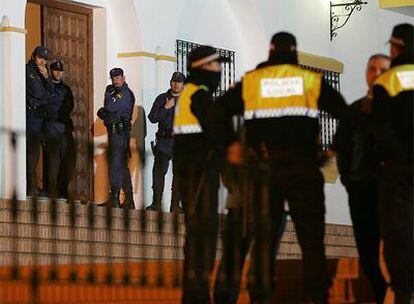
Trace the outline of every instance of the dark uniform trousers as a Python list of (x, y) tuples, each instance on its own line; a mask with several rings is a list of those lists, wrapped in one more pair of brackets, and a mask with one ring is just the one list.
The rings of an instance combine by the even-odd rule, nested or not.
[[(252, 229), (253, 223), (253, 211), (256, 207), (256, 203), (253, 199), (254, 188), (255, 184), (252, 177), (258, 178), (260, 172), (253, 166), (247, 170), (247, 176), (239, 175), (239, 180), (236, 181), (239, 185), (238, 189), (232, 189), (239, 192), (237, 196), (240, 201), (237, 207), (233, 208), (229, 208), (224, 225), (222, 233), (223, 237), (223, 255), (220, 263), (217, 277), (214, 289), (214, 303), (219, 304), (236, 304), (239, 296), (242, 272), (245, 261), (253, 240), (253, 233)], [(283, 209), (281, 223), (276, 231), (275, 238), (275, 252), (278, 251), (279, 244), (284, 232), (287, 218), (287, 214)], [(255, 295), (251, 295), (252, 300)]]
[(109, 155), (109, 181), (110, 179), (111, 190), (120, 190), (122, 187), (124, 191), (132, 190), (132, 186), (130, 173), (128, 168), (129, 146), (129, 133), (113, 133), (108, 129), (109, 143), (108, 151)]
[(60, 194), (60, 187), (59, 183), (61, 178), (62, 173), (61, 168), (66, 155), (67, 147), (67, 139), (64, 134), (60, 137), (46, 136), (46, 150), (48, 159), (47, 160), (47, 168), (48, 166), (47, 179), (48, 191), (54, 198)]
[(218, 215), (217, 211), (218, 205), (219, 172), (207, 160), (204, 162), (192, 162), (182, 156), (174, 158), (175, 171), (179, 176), (179, 190), (181, 195), (185, 218), (186, 234), (184, 253), (185, 255), (183, 285), (183, 294), (182, 303), (187, 304), (210, 303), (209, 288), (209, 278), (215, 262), (218, 227)]
[[(168, 170), (170, 161), (171, 161), (172, 157), (161, 151), (155, 147), (154, 156), (154, 164), (152, 173), (153, 179), (153, 202), (159, 209), (161, 206), (162, 196), (164, 189), (165, 180), (165, 176)], [(179, 206), (180, 196), (178, 190), (178, 179), (177, 175), (173, 171), (172, 189), (171, 206)]]
[(366, 181), (351, 181), (347, 182), (346, 187), (348, 193), (350, 212), (353, 225), (354, 234), (357, 245), (361, 265), (371, 284), (377, 303), (382, 303), (384, 299), (387, 286), (387, 284), (381, 272), (379, 261), (379, 245), (380, 241), (378, 215), (378, 182), (373, 179)]
[(253, 200), (255, 205), (253, 209), (254, 218), (253, 223), (254, 242), (252, 258), (252, 271), (248, 283), (252, 303), (268, 303), (269, 299), (275, 288), (275, 263), (280, 238), (278, 234), (284, 222), (284, 201), (287, 200), (289, 204), (290, 215), (294, 223), (297, 236), (303, 257), (303, 284), (305, 293), (310, 296), (315, 303), (326, 303), (327, 294), (330, 283), (326, 270), (324, 243), (324, 232), (325, 228), (324, 219), (325, 212), (323, 187), (324, 183), (322, 175), (316, 162), (298, 157), (282, 157), (258, 164), (259, 168), (253, 171), (257, 173), (253, 180)]
[[(413, 177), (414, 171), (412, 165), (405, 165), (387, 164), (382, 167), (379, 189), (379, 215), (381, 236), (384, 238), (384, 254), (386, 263), (392, 279), (391, 286), (395, 292), (397, 297), (400, 295), (408, 295), (412, 293), (414, 284), (413, 277), (414, 268), (413, 263), (414, 252), (413, 251), (414, 244), (413, 225)], [(409, 303), (409, 298), (405, 301), (396, 301), (396, 303)]]
[(75, 188), (74, 179), (76, 163), (76, 147), (73, 135), (71, 130), (67, 130), (65, 136), (66, 145), (65, 146), (66, 149), (64, 153), (64, 157), (62, 160), (60, 169), (61, 175), (59, 178), (59, 184), (60, 192), (63, 197), (67, 197), (75, 194), (76, 190)]
[[(27, 185), (28, 193), (31, 194), (35, 193), (37, 189), (36, 182), (36, 168), (39, 160), (40, 154), (41, 143), (43, 138), (42, 132), (33, 131), (28, 128), (26, 134), (26, 157)], [(30, 118), (28, 116), (27, 121), (28, 120), (37, 118)], [(29, 116), (31, 114), (25, 114)]]

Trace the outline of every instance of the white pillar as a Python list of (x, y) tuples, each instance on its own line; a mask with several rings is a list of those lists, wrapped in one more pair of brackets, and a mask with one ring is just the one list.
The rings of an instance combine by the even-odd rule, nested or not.
[(26, 195), (26, 164), (25, 141), (25, 36), (22, 30), (22, 23), (24, 23), (24, 6), (20, 2), (19, 10), (15, 10), (12, 20), (16, 19), (20, 19), (21, 23), (15, 25), (9, 24), (9, 18), (3, 15), (1, 26), (3, 30), (0, 34), (0, 60), (2, 69), (0, 71), (1, 90), (0, 97), (1, 104), (0, 125), (3, 129), (9, 129), (18, 132), (17, 149), (13, 151), (9, 136), (3, 136), (2, 147), (0, 151), (0, 195), (4, 198), (11, 198), (14, 186), (16, 186), (17, 194), (17, 199), (25, 199)]

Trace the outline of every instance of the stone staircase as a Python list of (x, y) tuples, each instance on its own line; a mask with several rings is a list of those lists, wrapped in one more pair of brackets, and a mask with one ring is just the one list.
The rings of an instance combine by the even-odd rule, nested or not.
[[(185, 229), (183, 215), (178, 215), (174, 220), (174, 214), (168, 213), (146, 212), (145, 220), (141, 210), (131, 210), (129, 227), (128, 231), (124, 230), (124, 215), (122, 209), (112, 209), (112, 229), (106, 229), (106, 208), (79, 204), (75, 204), (75, 224), (71, 226), (71, 206), (63, 201), (56, 201), (56, 219), (54, 223), (52, 216), (54, 210), (50, 201), (39, 199), (36, 222), (33, 218), (33, 203), (29, 201), (21, 201), (15, 202), (16, 218), (17, 222), (13, 224), (12, 202), (8, 200), (0, 200), (0, 265), (10, 265), (13, 254), (17, 253), (20, 266), (32, 264), (34, 256), (38, 255), (37, 264), (50, 264), (51, 258), (55, 255), (58, 264), (77, 263), (88, 263), (93, 256), (94, 263), (107, 263), (106, 253), (111, 250), (111, 262), (116, 263), (146, 259), (157, 259), (182, 260)], [(325, 241), (327, 258), (357, 257), (357, 253), (351, 226), (327, 224)], [(278, 259), (300, 259), (301, 255), (300, 248), (297, 242), (293, 223), (288, 221), (282, 240), (279, 252)], [(222, 245), (219, 237), (217, 257), (221, 257)], [(162, 218), (162, 232), (159, 231), (159, 222)], [(90, 216), (93, 216), (93, 227), (90, 226)], [(143, 218), (147, 225), (142, 225)], [(16, 234), (17, 238), (12, 237)]]
[[(85, 205), (78, 203), (71, 205), (59, 200), (54, 205), (45, 199), (39, 199), (37, 206), (30, 201), (20, 201), (0, 200), (0, 303), (166, 303), (179, 303), (180, 295), (179, 281), (181, 277), (185, 228), (183, 216), (169, 213), (148, 212), (144, 213), (139, 210), (130, 210), (129, 229), (125, 231), (124, 211), (120, 209), (111, 209), (111, 229), (107, 229), (108, 225), (106, 208), (93, 205)], [(363, 303), (370, 299), (366, 281), (361, 275), (351, 226), (327, 224), (326, 229), (326, 252), (329, 259), (330, 271), (335, 277), (331, 294), (332, 303)], [(300, 259), (301, 255), (293, 223), (288, 221), (277, 258), (279, 261), (277, 270), (279, 279), (274, 303), (299, 303), (301, 280)], [(37, 288), (37, 302), (33, 297), (33, 268), (35, 264), (40, 279)], [(247, 291), (243, 289), (239, 303), (248, 303)], [(123, 286), (122, 281), (127, 268), (129, 273), (129, 284)], [(222, 246), (220, 236), (218, 240), (217, 259), (221, 258)], [(19, 276), (12, 277), (13, 271), (13, 266), (18, 266)], [(160, 272), (165, 277), (162, 286), (158, 282)], [(71, 274), (75, 270), (77, 274), (77, 280), (73, 282)], [(91, 270), (94, 274), (94, 281), (88, 281)], [(112, 281), (107, 281), (108, 273), (111, 273)], [(53, 270), (59, 274), (53, 278)]]

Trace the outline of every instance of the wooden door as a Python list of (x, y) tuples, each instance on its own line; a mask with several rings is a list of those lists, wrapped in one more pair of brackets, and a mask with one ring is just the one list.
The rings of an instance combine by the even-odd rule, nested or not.
[(72, 118), (74, 123), (74, 133), (76, 148), (76, 167), (74, 180), (70, 190), (74, 192), (76, 198), (84, 201), (88, 200), (92, 200), (93, 172), (93, 157), (92, 136), (90, 131), (93, 123), (93, 95), (92, 90), (93, 82), (91, 53), (92, 55), (92, 12), (84, 8), (50, 1), (44, 1), (42, 7), (43, 44), (51, 51), (51, 62), (57, 59), (64, 61), (65, 73), (64, 81), (71, 87), (74, 96), (75, 106), (72, 114)]

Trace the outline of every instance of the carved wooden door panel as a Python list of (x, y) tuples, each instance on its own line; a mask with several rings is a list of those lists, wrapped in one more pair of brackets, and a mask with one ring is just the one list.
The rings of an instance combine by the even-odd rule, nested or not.
[(92, 124), (93, 114), (92, 93), (91, 89), (92, 85), (92, 77), (90, 57), (91, 51), (91, 24), (90, 15), (53, 7), (42, 6), (42, 11), (43, 33), (43, 43), (51, 52), (51, 62), (56, 59), (63, 60), (65, 71), (64, 81), (71, 87), (74, 96), (75, 106), (71, 116), (74, 123), (74, 134), (76, 149), (76, 163), (74, 180), (70, 186), (70, 190), (74, 192), (76, 198), (82, 200), (92, 200), (93, 158), (91, 146), (92, 141), (90, 129)]

